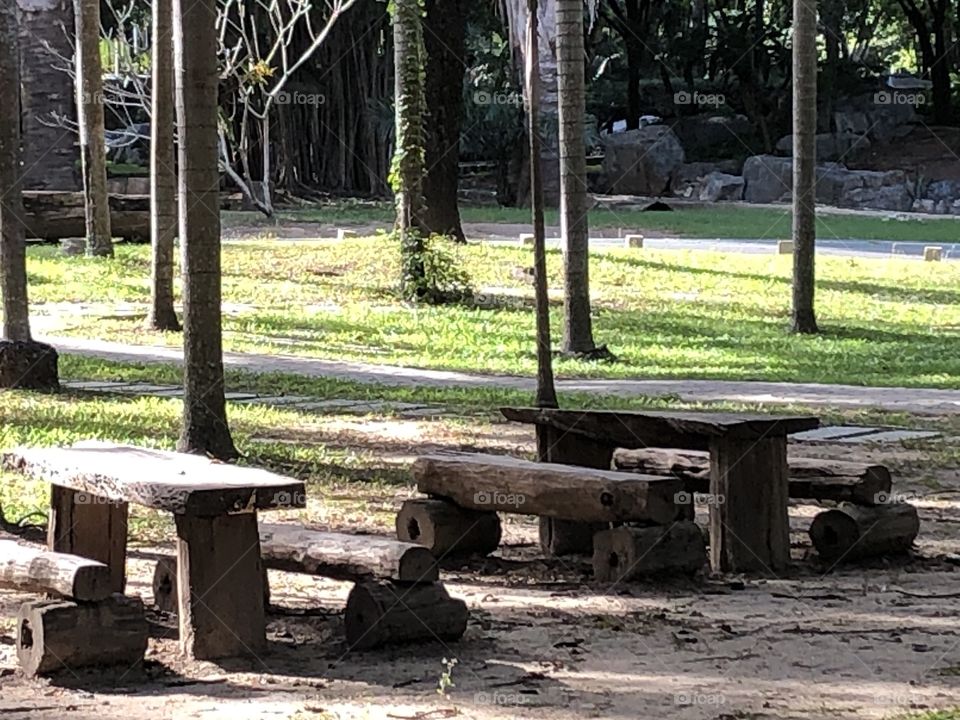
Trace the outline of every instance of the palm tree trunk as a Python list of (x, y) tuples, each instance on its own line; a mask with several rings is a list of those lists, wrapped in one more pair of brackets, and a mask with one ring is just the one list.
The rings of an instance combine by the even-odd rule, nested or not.
[[(530, 168), (531, 198), (534, 233), (534, 273), (538, 370), (537, 377), (536, 407), (558, 408), (552, 363), (552, 347), (550, 323), (548, 287), (546, 273), (544, 203), (540, 163), (541, 147), (539, 128), (539, 68), (537, 0), (528, 0), (526, 60), (526, 91), (530, 153)], [(545, 460), (547, 448), (540, 446), (540, 457)], [(538, 442), (545, 441), (546, 435), (538, 432)]]
[(0, 235), (0, 279), (3, 301), (3, 337), (10, 341), (30, 341), (30, 334), (25, 253), (25, 233), (20, 160), (20, 90), (16, 8), (13, 4), (2, 4), (0, 8), (0, 190)]
[(183, 425), (178, 447), (182, 452), (203, 453), (222, 459), (230, 459), (238, 455), (232, 440), (226, 417), (222, 344), (220, 226), (219, 206), (217, 37), (216, 32), (217, 0), (173, 0), (176, 80), (176, 108), (179, 132), (179, 236), (183, 245), (184, 353), (184, 406)]
[(396, 230), (400, 237), (402, 261), (401, 292), (407, 299), (415, 300), (423, 296), (425, 269), (423, 258), (425, 236), (423, 186), (425, 171), (425, 116), (427, 111), (424, 82), (425, 54), (423, 37), (421, 0), (395, 0), (393, 22), (396, 82), (396, 146), (391, 177), (396, 197)]
[(816, 170), (817, 83), (817, 17), (816, 0), (794, 0), (793, 55), (793, 118), (794, 122), (793, 213), (793, 238), (795, 246), (793, 288), (792, 331), (799, 333), (817, 333), (818, 329), (815, 314)]
[(589, 285), (589, 241), (586, 154), (584, 138), (585, 94), (583, 27), (583, 0), (556, 0), (559, 107), (559, 130), (562, 234), (564, 245), (565, 289), (565, 317), (563, 341), (563, 352), (575, 354), (590, 353), (596, 349), (593, 337)]
[(152, 250), (151, 281), (151, 305), (147, 323), (150, 328), (163, 331), (178, 331), (180, 327), (174, 306), (174, 242), (177, 231), (176, 180), (174, 126), (175, 118), (171, 0), (153, 0), (153, 28), (151, 140), (151, 228)]
[(86, 217), (87, 255), (113, 257), (113, 250), (107, 189), (106, 160), (104, 129), (104, 100), (102, 84), (102, 68), (100, 52), (100, 0), (75, 0), (77, 106), (79, 114), (80, 142)]

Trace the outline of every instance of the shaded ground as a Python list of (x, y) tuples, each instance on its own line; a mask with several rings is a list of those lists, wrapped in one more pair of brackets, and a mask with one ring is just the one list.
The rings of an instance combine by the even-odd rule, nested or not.
[[(919, 505), (923, 521), (916, 559), (830, 570), (812, 559), (804, 532), (816, 508), (800, 505), (791, 508), (795, 567), (780, 579), (684, 579), (614, 585), (594, 584), (585, 561), (543, 561), (534, 547), (535, 526), (526, 518), (508, 520), (505, 546), (493, 559), (448, 564), (443, 577), (454, 594), (467, 600), (473, 614), (466, 638), (453, 645), (432, 644), (411, 649), (348, 653), (342, 638), (340, 613), (350, 585), (281, 573), (270, 573), (274, 605), (270, 625), (270, 651), (257, 660), (223, 666), (185, 662), (177, 658), (171, 618), (158, 616), (146, 670), (68, 678), (60, 687), (16, 675), (10, 621), (0, 621), (0, 715), (11, 718), (396, 718), (425, 720), (448, 717), (479, 718), (885, 718), (907, 711), (960, 705), (960, 628), (956, 598), (930, 596), (954, 594), (957, 582), (958, 471), (950, 440), (906, 447), (803, 446), (805, 455), (885, 461), (896, 471), (896, 489)], [(472, 448), (519, 454), (534, 451), (528, 429), (484, 422), (377, 420), (340, 417), (298, 430), (275, 432), (254, 441), (353, 449), (374, 457), (363, 473), (398, 473), (399, 484), (351, 485), (299, 517), (319, 526), (389, 532), (393, 510), (412, 492), (400, 471), (415, 453), (438, 448)], [(131, 591), (149, 599), (152, 562), (170, 546), (136, 547), (131, 560)], [(448, 696), (436, 693), (445, 659), (457, 658)], [(9, 618), (26, 596), (0, 592), (0, 617)]]

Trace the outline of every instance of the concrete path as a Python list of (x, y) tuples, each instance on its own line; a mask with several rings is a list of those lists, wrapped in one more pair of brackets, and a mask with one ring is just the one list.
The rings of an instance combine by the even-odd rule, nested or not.
[[(739, 381), (687, 380), (610, 380), (568, 379), (557, 381), (558, 390), (621, 396), (675, 396), (687, 401), (725, 401), (853, 408), (881, 408), (886, 410), (926, 414), (960, 414), (960, 390), (861, 387), (857, 386)], [(226, 368), (259, 373), (275, 373), (408, 387), (486, 387), (533, 391), (535, 382), (532, 377), (498, 376), (283, 356), (245, 353), (226, 353), (225, 361)], [(177, 348), (138, 346), (94, 340), (47, 336), (40, 339), (51, 344), (61, 352), (122, 362), (155, 363), (182, 363), (182, 351)]]

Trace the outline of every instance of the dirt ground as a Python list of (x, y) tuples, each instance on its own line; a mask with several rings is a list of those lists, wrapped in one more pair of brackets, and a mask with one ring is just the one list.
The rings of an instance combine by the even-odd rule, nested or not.
[[(175, 618), (151, 612), (153, 632), (145, 668), (71, 675), (55, 681), (23, 679), (16, 668), (12, 615), (29, 596), (0, 591), (0, 716), (6, 719), (224, 718), (433, 720), (439, 718), (662, 718), (731, 720), (737, 718), (888, 718), (905, 712), (960, 706), (960, 630), (957, 586), (960, 573), (958, 474), (956, 468), (930, 469), (937, 443), (927, 447), (804, 445), (804, 455), (884, 461), (896, 470), (896, 489), (918, 505), (923, 523), (914, 557), (840, 568), (823, 567), (812, 554), (805, 532), (817, 508), (805, 504), (790, 507), (795, 566), (778, 578), (704, 577), (612, 585), (593, 583), (586, 558), (544, 561), (538, 554), (535, 523), (518, 515), (506, 519), (504, 547), (493, 558), (446, 565), (442, 576), (452, 594), (467, 601), (472, 613), (468, 631), (459, 643), (348, 653), (342, 633), (342, 610), (350, 584), (271, 571), (272, 607), (269, 620), (269, 650), (259, 658), (220, 665), (184, 661), (177, 653)], [(455, 445), (496, 450), (533, 450), (530, 432), (508, 426), (486, 426)], [(404, 440), (387, 447), (391, 462), (405, 462), (422, 441), (438, 443), (436, 429), (429, 422), (395, 421), (394, 435)], [(131, 547), (129, 592), (150, 601), (153, 562), (172, 547)], [(357, 441), (363, 421), (342, 421), (327, 439), (347, 444)], [(455, 684), (443, 695), (437, 689), (445, 672)], [(411, 490), (393, 489), (395, 504)], [(386, 533), (386, 522), (373, 523)]]

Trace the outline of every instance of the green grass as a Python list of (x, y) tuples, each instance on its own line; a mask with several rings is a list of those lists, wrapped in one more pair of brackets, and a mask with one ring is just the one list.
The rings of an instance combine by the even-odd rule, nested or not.
[[(597, 342), (608, 344), (620, 360), (610, 364), (558, 359), (560, 377), (743, 379), (960, 388), (960, 292), (960, 264), (822, 257), (819, 262), (818, 309), (823, 335), (801, 338), (788, 333), (791, 259), (779, 256), (618, 250), (593, 255), (591, 267)], [(320, 242), (227, 244), (224, 249), (225, 345), (230, 350), (532, 376), (535, 366), (531, 288), (516, 271), (529, 265), (529, 251), (507, 246), (473, 245), (455, 251), (477, 288), (487, 288), (471, 306), (417, 307), (398, 302), (394, 292), (399, 248), (383, 237), (339, 243)], [(44, 312), (43, 303), (133, 303), (143, 314), (148, 297), (148, 248), (120, 247), (116, 260), (64, 259), (51, 248), (31, 248), (28, 266), (35, 311)], [(144, 344), (180, 344), (180, 335), (159, 335), (142, 330), (142, 315), (116, 315), (107, 309), (105, 316), (74, 317), (65, 333)], [(560, 288), (561, 256), (549, 253), (550, 287)], [(552, 310), (553, 328), (561, 327), (562, 309), (557, 299)]]
[[(677, 207), (674, 212), (642, 212), (635, 210), (597, 208), (590, 213), (590, 227), (596, 230), (623, 230), (627, 232), (655, 232), (679, 237), (700, 238), (779, 239), (789, 238), (791, 233), (791, 210), (784, 207), (742, 207), (720, 205), (708, 207)], [(868, 239), (908, 242), (952, 243), (960, 237), (960, 220), (953, 218), (935, 218), (917, 215), (900, 215), (897, 219), (855, 214), (822, 212), (818, 217), (818, 237), (825, 239)], [(389, 203), (352, 201), (335, 203), (302, 210), (280, 211), (274, 221), (257, 214), (236, 212), (225, 213), (225, 225), (253, 225), (267, 227), (280, 223), (313, 222), (327, 224), (359, 225), (378, 224), (389, 228), (395, 215)], [(530, 209), (491, 207), (464, 207), (461, 211), (463, 221), (469, 223), (495, 223), (530, 224)], [(560, 225), (557, 211), (547, 211), (547, 224)]]

